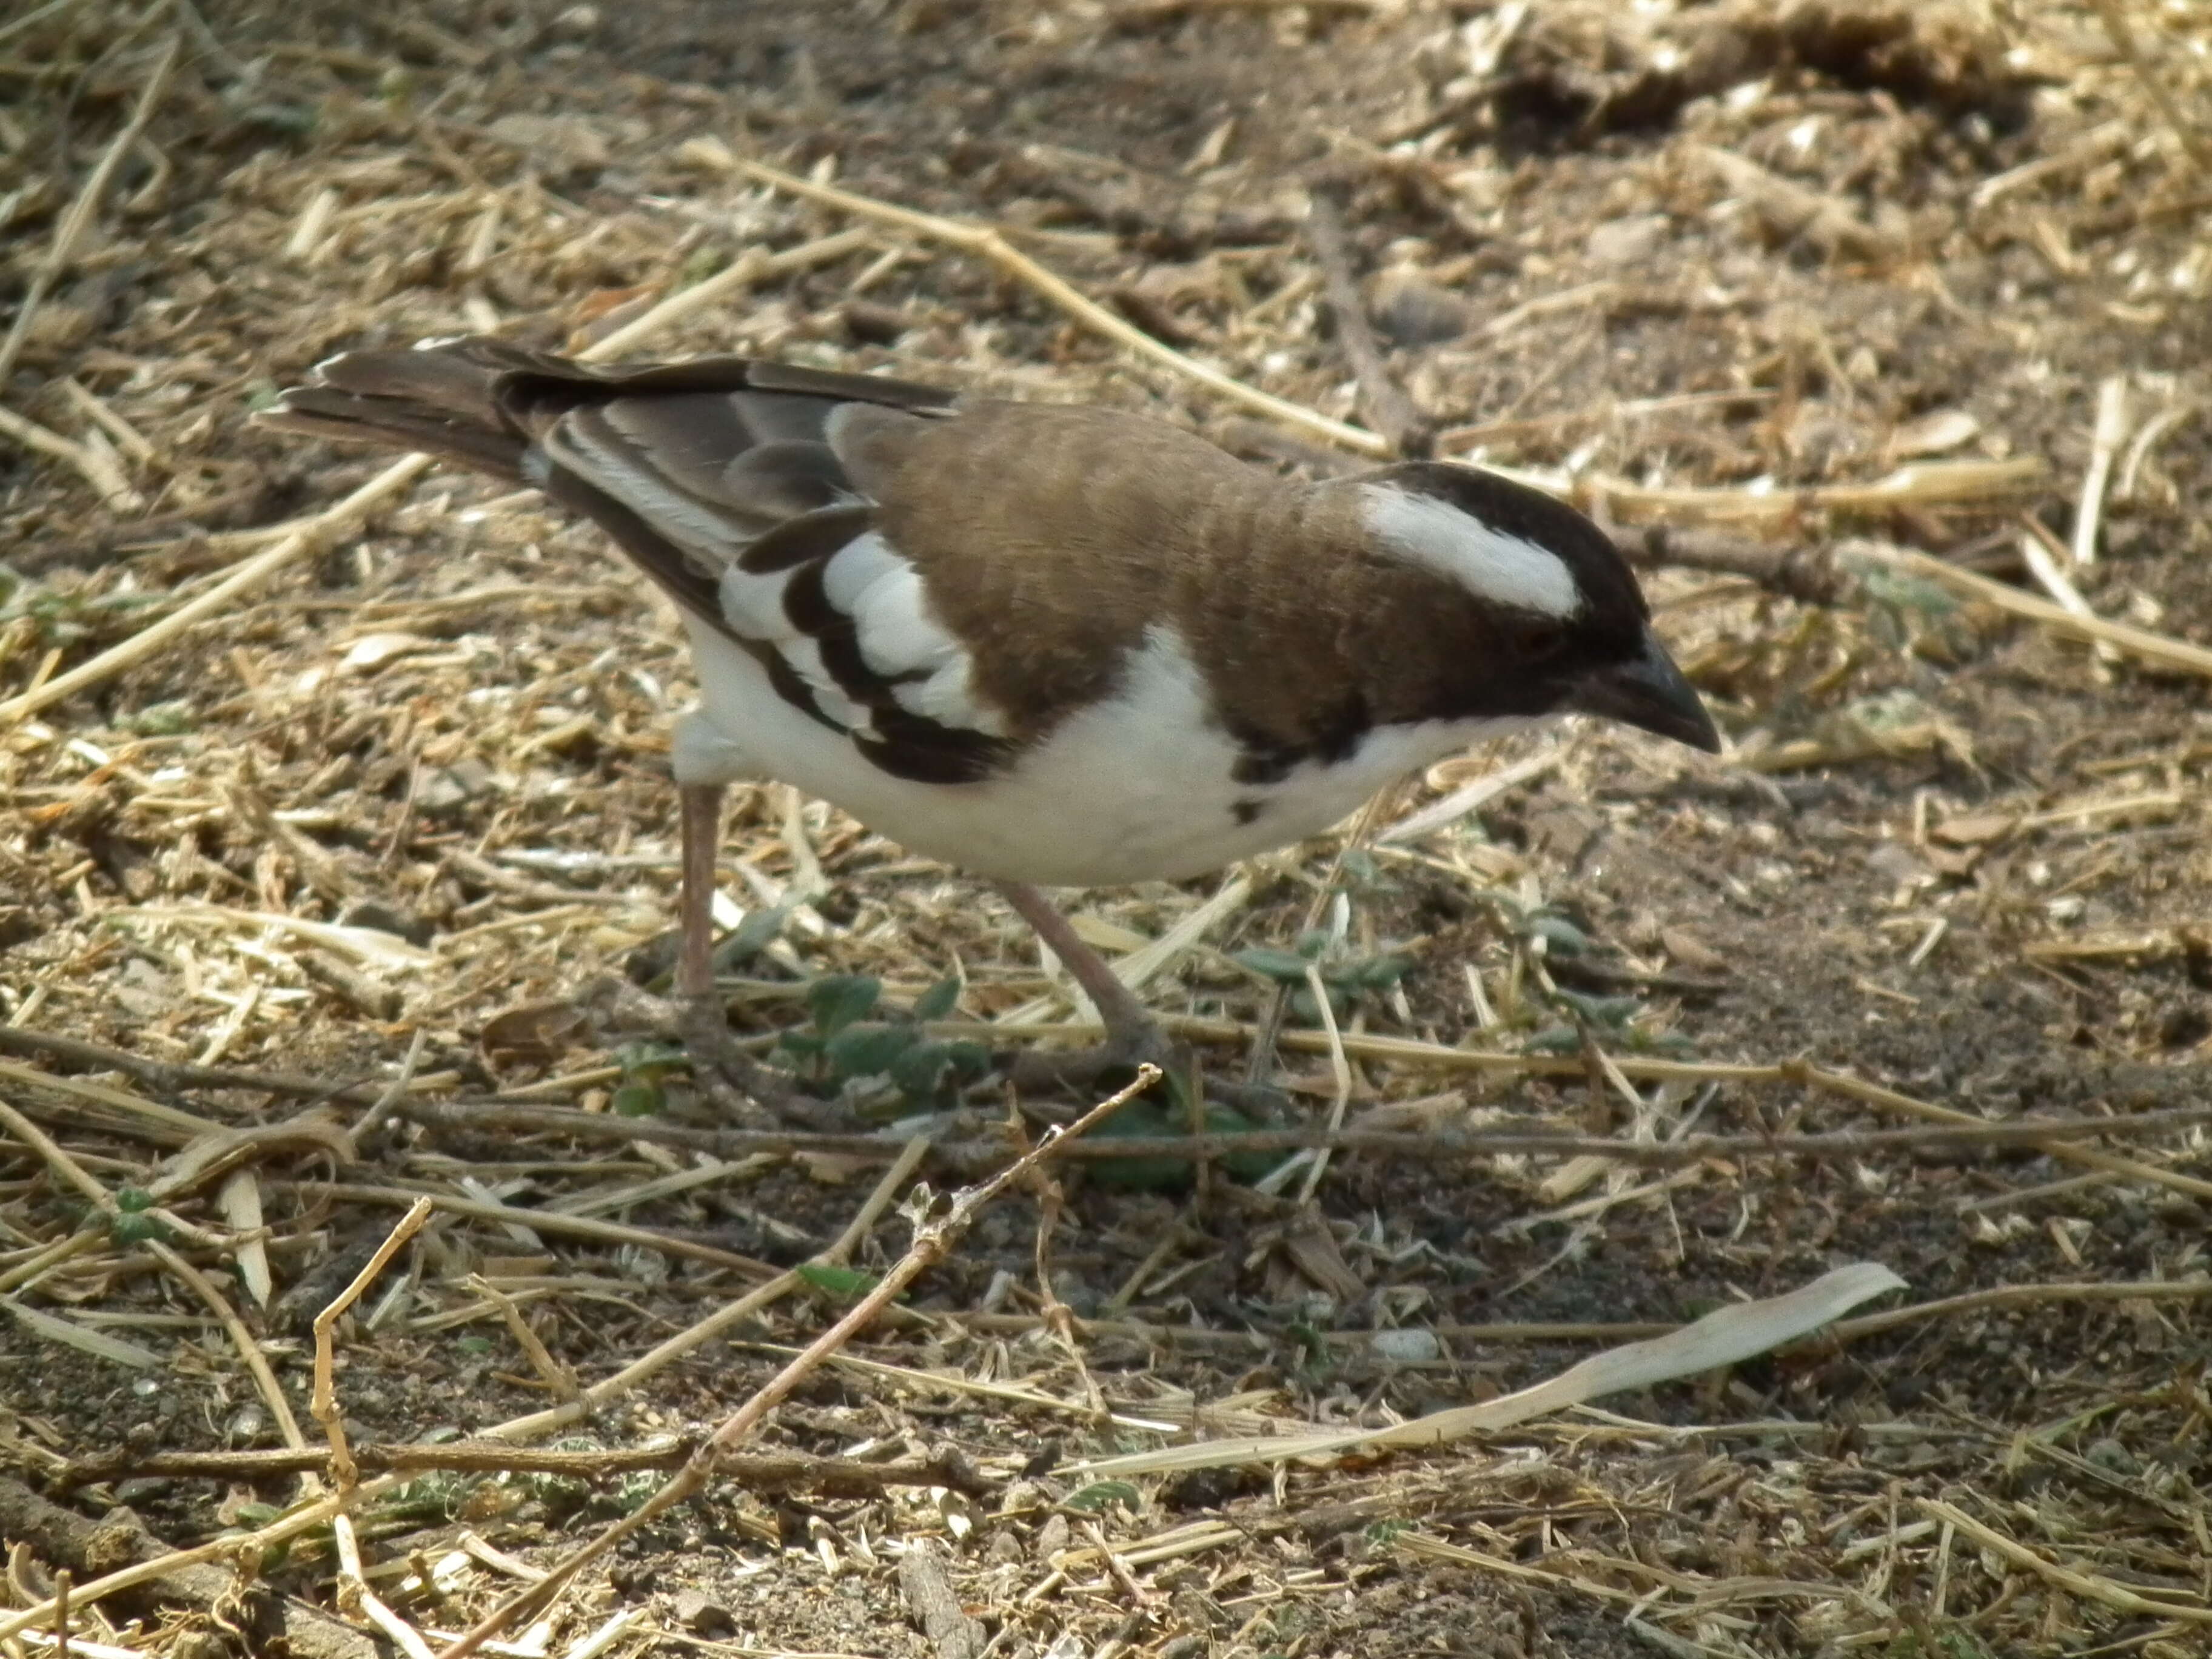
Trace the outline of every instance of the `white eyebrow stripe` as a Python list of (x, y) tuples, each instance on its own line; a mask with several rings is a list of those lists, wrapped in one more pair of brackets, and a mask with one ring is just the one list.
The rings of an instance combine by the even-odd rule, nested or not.
[(1363, 517), (1367, 526), (1389, 552), (1457, 582), (1483, 598), (1565, 621), (1582, 609), (1582, 597), (1571, 570), (1558, 556), (1539, 544), (1495, 529), (1464, 510), (1434, 497), (1414, 494), (1387, 483), (1364, 486)]

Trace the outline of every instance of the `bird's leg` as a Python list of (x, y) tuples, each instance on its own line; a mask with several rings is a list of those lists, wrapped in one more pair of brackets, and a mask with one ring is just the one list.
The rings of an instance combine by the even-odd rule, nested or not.
[(714, 997), (713, 953), (713, 900), (715, 890), (723, 790), (721, 784), (680, 784), (680, 897), (681, 946), (676, 976), (678, 995), (689, 1005)]
[(1054, 1080), (1077, 1083), (1114, 1066), (1133, 1066), (1146, 1060), (1167, 1068), (1172, 1048), (1164, 1030), (1103, 958), (1082, 939), (1068, 920), (1035, 885), (1000, 881), (994, 884), (1014, 910), (1052, 951), (1095, 1006), (1106, 1029), (1106, 1042), (1095, 1049), (1066, 1053), (1038, 1053), (1024, 1056), (1011, 1070), (1017, 1082)]
[(841, 1130), (848, 1126), (830, 1104), (811, 1099), (791, 1086), (789, 1080), (753, 1059), (732, 1036), (714, 977), (713, 903), (716, 890), (723, 785), (680, 784), (680, 948), (675, 978), (682, 1037), (697, 1082), (710, 1099), (720, 1097), (732, 1111), (752, 1116), (763, 1109), (776, 1120), (817, 1129)]

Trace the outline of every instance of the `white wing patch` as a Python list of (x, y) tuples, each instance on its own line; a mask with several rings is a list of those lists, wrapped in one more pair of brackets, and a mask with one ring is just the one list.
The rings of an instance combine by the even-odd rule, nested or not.
[(1572, 617), (1583, 605), (1572, 573), (1559, 556), (1535, 542), (1500, 532), (1449, 503), (1384, 483), (1364, 487), (1363, 516), (1368, 527), (1389, 551), (1455, 581), (1485, 599), (1564, 620)]
[[(872, 532), (851, 542), (830, 558), (823, 570), (823, 592), (832, 605), (853, 618), (859, 649), (869, 668), (894, 683), (890, 694), (903, 708), (950, 726), (1000, 738), (1010, 734), (1004, 714), (985, 704), (974, 692), (970, 653), (938, 617), (919, 573), (879, 533)], [(923, 679), (902, 678), (920, 672)]]
[[(572, 418), (557, 422), (544, 441), (551, 459), (635, 513), (668, 539), (716, 570), (719, 609), (734, 635), (769, 646), (805, 684), (821, 713), (862, 740), (879, 738), (871, 710), (839, 681), (824, 663), (820, 641), (793, 623), (785, 598), (796, 570), (748, 572), (738, 560), (753, 538), (721, 513), (667, 482), (645, 460), (625, 449), (618, 426), (602, 430)], [(969, 652), (938, 617), (919, 571), (878, 532), (870, 531), (840, 547), (821, 567), (822, 592), (831, 609), (850, 618), (862, 664), (884, 682), (881, 692), (906, 710), (953, 729), (1003, 739), (1012, 734), (1006, 717), (976, 694)]]

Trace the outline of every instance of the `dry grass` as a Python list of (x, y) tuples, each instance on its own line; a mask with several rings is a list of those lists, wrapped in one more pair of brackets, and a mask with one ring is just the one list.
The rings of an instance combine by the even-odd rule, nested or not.
[[(0, 1528), (13, 1544), (0, 1643), (45, 1653), (59, 1602), (76, 1651), (364, 1653), (505, 1614), (497, 1651), (1019, 1654), (2192, 1654), (2207, 1640), (2204, 1058), (2212, 1052), (2212, 552), (2203, 21), (2177, 8), (1685, 8), (1087, 4), (532, 12), (468, 1), (378, 16), (68, 0), (0, 25)], [(1334, 466), (1388, 379), (1405, 429), (1571, 493), (1621, 525), (1695, 528), (1654, 599), (1735, 743), (1715, 764), (1595, 731), (1442, 766), (1347, 836), (1196, 885), (1084, 896), (1079, 921), (1219, 1067), (1279, 1083), (1291, 1103), (1266, 1140), (1209, 1139), (1179, 1185), (1158, 1139), (1061, 1152), (843, 1348), (783, 1367), (912, 1257), (892, 1206), (998, 1170), (1068, 1104), (971, 1090), (925, 1142), (896, 1097), (857, 1088), (853, 1134), (739, 1133), (696, 1098), (624, 969), (664, 941), (676, 872), (664, 734), (689, 672), (668, 618), (591, 534), (470, 479), (273, 442), (249, 410), (331, 348), (468, 329), (608, 353), (744, 349), (1021, 395), (1147, 405), (1280, 465)], [(958, 981), (937, 1041), (1079, 1037), (1081, 1012), (1008, 915), (823, 806), (766, 787), (738, 804), (725, 920), (760, 919), (739, 988), (765, 1053), (837, 983), (872, 977), (894, 1014)], [(1895, 1269), (1909, 1297), (1764, 1358), (1508, 1427), (1511, 1395), (1857, 1259)], [(1357, 385), (1324, 320), (1358, 279), (1378, 327)], [(1308, 237), (1298, 184), (1322, 144), (1340, 234)], [(1407, 1423), (1474, 1405), (1475, 1437), (1408, 1449)], [(284, 1596), (228, 1608), (233, 1565), (252, 1556)], [(422, 1229), (377, 1275), (361, 1269), (403, 1211)], [(687, 1456), (686, 1505), (647, 1506)], [(94, 1532), (122, 1502), (153, 1535)]]

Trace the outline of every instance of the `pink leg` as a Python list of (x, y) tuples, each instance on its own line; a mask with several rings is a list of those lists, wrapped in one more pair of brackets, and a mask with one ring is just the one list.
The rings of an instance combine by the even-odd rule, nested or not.
[(708, 998), (714, 994), (713, 950), (713, 897), (715, 890), (723, 789), (720, 784), (680, 785), (681, 864), (679, 909), (682, 945), (675, 981), (678, 995), (688, 1000)]
[(1034, 885), (1001, 881), (994, 885), (1053, 951), (1095, 1005), (1105, 1026), (1109, 1047), (1131, 1048), (1133, 1052), (1156, 1046), (1160, 1037), (1158, 1026), (1132, 992), (1122, 982), (1102, 957), (1081, 939), (1067, 920)]

